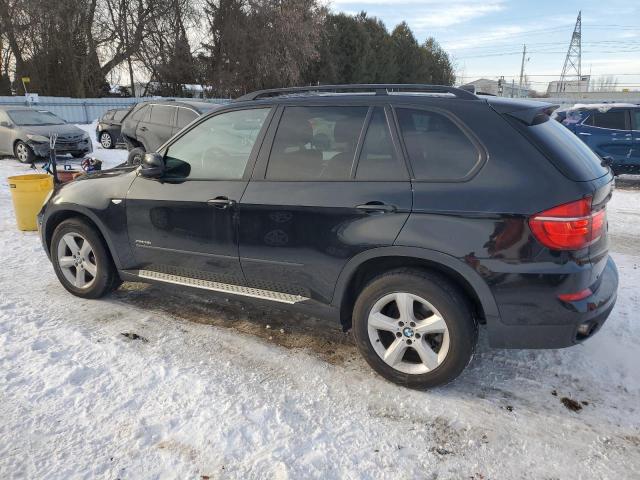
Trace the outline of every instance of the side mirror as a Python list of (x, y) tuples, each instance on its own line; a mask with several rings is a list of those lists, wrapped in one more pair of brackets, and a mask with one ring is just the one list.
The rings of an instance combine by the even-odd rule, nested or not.
[(150, 178), (156, 178), (160, 177), (164, 173), (165, 167), (164, 159), (162, 155), (154, 152), (155, 153), (146, 153), (144, 156), (141, 167), (140, 174), (145, 177)]
[(3, 127), (8, 128), (12, 128), (12, 126), (9, 122), (5, 121), (0, 121), (0, 126)]

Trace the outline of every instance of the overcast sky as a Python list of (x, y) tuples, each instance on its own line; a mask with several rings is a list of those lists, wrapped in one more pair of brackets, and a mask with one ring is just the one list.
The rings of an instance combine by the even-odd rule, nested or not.
[(595, 76), (612, 75), (617, 77), (619, 86), (640, 89), (640, 0), (591, 0), (587, 1), (555, 0), (524, 1), (502, 0), (332, 0), (331, 5), (332, 10), (355, 14), (362, 10), (383, 20), (389, 30), (403, 20), (409, 24), (421, 43), (431, 35), (453, 56), (459, 80), (470, 81), (480, 77), (493, 78), (503, 75), (509, 81), (515, 77), (517, 83), (521, 65), (523, 44), (527, 44), (528, 58), (525, 69), (535, 89), (546, 90), (546, 83), (560, 75), (578, 12), (582, 9), (582, 73)]

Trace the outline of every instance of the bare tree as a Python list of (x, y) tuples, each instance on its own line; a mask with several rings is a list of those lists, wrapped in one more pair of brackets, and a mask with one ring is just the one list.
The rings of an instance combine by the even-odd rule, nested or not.
[(611, 75), (604, 75), (595, 80), (593, 87), (593, 91), (606, 92), (611, 92), (617, 89), (618, 84), (618, 80), (615, 76)]

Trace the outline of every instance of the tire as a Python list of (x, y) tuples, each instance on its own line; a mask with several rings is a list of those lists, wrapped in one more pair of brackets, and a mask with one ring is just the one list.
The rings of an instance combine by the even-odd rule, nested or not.
[(78, 218), (71, 218), (60, 223), (53, 232), (50, 251), (51, 259), (56, 275), (66, 290), (79, 297), (91, 299), (100, 298), (119, 286), (119, 276), (102, 238), (93, 227), (83, 220)]
[(113, 149), (115, 146), (115, 142), (112, 135), (108, 132), (104, 131), (100, 133), (99, 137), (102, 148), (107, 149)]
[(14, 154), (15, 158), (22, 163), (29, 164), (33, 163), (37, 158), (35, 154), (31, 148), (26, 143), (22, 141), (18, 141), (14, 146)]
[[(357, 346), (366, 361), (374, 370), (385, 378), (397, 384), (416, 389), (426, 389), (446, 384), (456, 378), (470, 362), (477, 342), (478, 329), (467, 297), (447, 279), (439, 274), (413, 269), (400, 269), (387, 272), (375, 278), (364, 287), (356, 301), (353, 313), (353, 331)], [(402, 305), (412, 306), (410, 313), (408, 307), (403, 310), (409, 313), (400, 315), (399, 310)]]
[(127, 165), (140, 165), (146, 152), (143, 147), (136, 147), (129, 152), (127, 160)]

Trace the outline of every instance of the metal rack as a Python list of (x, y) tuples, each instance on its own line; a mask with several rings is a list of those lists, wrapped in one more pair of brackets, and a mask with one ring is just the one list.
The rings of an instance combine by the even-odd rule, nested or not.
[(419, 93), (450, 94), (460, 99), (475, 100), (478, 98), (471, 92), (462, 88), (439, 85), (416, 84), (343, 84), (341, 85), (322, 85), (259, 90), (239, 97), (236, 101), (248, 101), (266, 98), (290, 95), (295, 95), (332, 93), (336, 94), (341, 93), (345, 94), (352, 93), (372, 93), (376, 95), (388, 95), (396, 92)]

